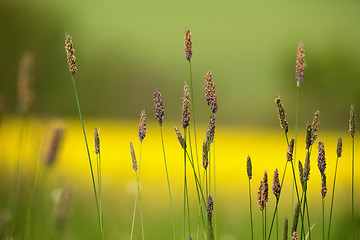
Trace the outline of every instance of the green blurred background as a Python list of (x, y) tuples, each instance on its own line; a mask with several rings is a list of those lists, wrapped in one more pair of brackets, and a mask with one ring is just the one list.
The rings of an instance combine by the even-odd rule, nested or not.
[(184, 81), (188, 81), (188, 65), (184, 58), (183, 45), (184, 26), (189, 26), (192, 32), (193, 46), (193, 69), (196, 106), (199, 120), (206, 120), (207, 110), (204, 100), (204, 77), (208, 69), (212, 71), (218, 94), (219, 107), (218, 123), (244, 124), (265, 124), (273, 126), (276, 119), (274, 99), (277, 93), (283, 99), (290, 123), (294, 124), (296, 93), (294, 76), (297, 45), (301, 40), (304, 44), (307, 64), (304, 83), (301, 87), (302, 122), (310, 121), (317, 108), (322, 112), (322, 127), (346, 129), (343, 119), (347, 117), (350, 104), (360, 105), (360, 96), (358, 92), (360, 76), (360, 30), (358, 26), (360, 19), (359, 10), (360, 4), (356, 1), (278, 1), (274, 2), (262, 1), (185, 1), (179, 2), (157, 1), (49, 1), (40, 0), (30, 1), (3, 0), (0, 4), (0, 25), (2, 32), (0, 39), (1, 54), (0, 73), (0, 93), (5, 99), (7, 112), (14, 113), (16, 106), (16, 82), (20, 58), (25, 51), (32, 51), (35, 56), (33, 75), (36, 100), (34, 111), (39, 115), (72, 116), (76, 114), (71, 83), (65, 57), (64, 42), (66, 32), (72, 35), (78, 63), (77, 81), (85, 115), (110, 118), (137, 119), (141, 108), (152, 109), (152, 91), (158, 87), (163, 94), (167, 119), (178, 120), (180, 116), (182, 90)]

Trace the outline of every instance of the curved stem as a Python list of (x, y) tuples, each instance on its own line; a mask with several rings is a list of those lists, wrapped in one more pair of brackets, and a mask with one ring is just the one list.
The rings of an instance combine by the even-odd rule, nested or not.
[(78, 110), (81, 123), (84, 137), (86, 147), (89, 163), (92, 181), (94, 192), (95, 199), (97, 212), (98, 216), (98, 222), (100, 230), (100, 239), (104, 239), (103, 229), (101, 223), (101, 218), (99, 208), (98, 198), (96, 188), (93, 170), (91, 161), (89, 149), (87, 140), (84, 126), (78, 97), (76, 85), (75, 80), (73, 74), (72, 76), (72, 80), (75, 94), (77, 105)]
[(328, 236), (328, 240), (330, 239), (330, 231), (331, 227), (332, 213), (333, 207), (334, 195), (335, 189), (336, 177), (337, 173), (338, 161), (339, 158), (337, 156), (336, 163), (334, 178), (333, 185), (332, 194), (331, 203), (330, 214), (329, 221)]

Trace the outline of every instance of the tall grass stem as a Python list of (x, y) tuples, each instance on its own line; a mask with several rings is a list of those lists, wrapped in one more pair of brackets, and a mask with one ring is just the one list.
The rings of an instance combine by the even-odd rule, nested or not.
[(332, 218), (332, 214), (334, 198), (335, 186), (337, 173), (338, 161), (339, 157), (337, 157), (336, 162), (336, 164), (334, 178), (332, 192), (331, 204), (330, 211), (329, 221), (328, 236), (328, 240), (330, 239), (331, 222)]

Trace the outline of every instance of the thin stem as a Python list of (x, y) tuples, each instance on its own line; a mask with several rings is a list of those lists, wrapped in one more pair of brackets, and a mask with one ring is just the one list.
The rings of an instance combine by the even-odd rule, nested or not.
[(216, 222), (217, 213), (216, 215), (217, 211), (216, 204), (217, 204), (216, 197), (216, 177), (215, 160), (215, 138), (213, 141), (213, 169), (214, 187), (214, 209), (213, 214), (214, 232), (215, 237), (217, 240), (217, 220)]
[(355, 226), (354, 209), (354, 155), (355, 143), (354, 139), (356, 138), (352, 137), (352, 218), (353, 234), (353, 239), (355, 240)]
[(322, 236), (323, 234), (322, 239), (325, 240), (325, 229), (324, 214), (324, 197), (322, 200)]
[(330, 231), (331, 227), (332, 213), (333, 207), (334, 195), (335, 189), (336, 177), (337, 173), (338, 161), (339, 158), (337, 156), (336, 163), (334, 178), (333, 185), (332, 194), (331, 203), (330, 214), (329, 221), (328, 236), (328, 240), (330, 239)]
[[(133, 212), (132, 225), (131, 229), (130, 240), (134, 239), (133, 238), (134, 227), (135, 221), (136, 212), (137, 204), (137, 200), (139, 191), (137, 191), (136, 194), (134, 206)], [(136, 177), (138, 180), (138, 172), (136, 172)]]
[(277, 210), (276, 215), (276, 239), (279, 240), (279, 213)]
[[(186, 174), (186, 148), (184, 148), (184, 182), (183, 199), (183, 239), (185, 240), (186, 236), (185, 225), (186, 227), (186, 193), (187, 189)], [(186, 145), (186, 127), (184, 133), (185, 147)]]
[(264, 225), (264, 212), (262, 211), (261, 210), (262, 214), (262, 227), (263, 239), (266, 240), (265, 238)]
[(189, 71), (190, 77), (191, 97), (192, 111), (194, 130), (195, 149), (195, 150), (197, 162), (198, 173), (200, 176), (200, 171), (198, 155), (197, 146), (196, 128), (195, 113), (195, 109), (194, 105), (195, 100), (194, 99), (193, 88), (192, 71), (191, 60), (189, 60)]
[(137, 189), (139, 196), (139, 202), (140, 212), (140, 216), (142, 232), (142, 240), (144, 240), (145, 239), (144, 234), (144, 227), (143, 220), (142, 205), (141, 201), (140, 186), (140, 173), (141, 165), (142, 149), (142, 143), (141, 141), (140, 147), (139, 164), (138, 174), (137, 179)]
[(252, 240), (254, 239), (253, 232), (253, 226), (252, 213), (252, 209), (251, 194), (251, 184), (250, 184), (251, 182), (249, 178), (249, 196), (250, 212), (250, 219), (251, 231), (251, 235), (252, 239), (251, 237)]
[[(305, 202), (307, 217), (308, 222), (309, 234), (309, 240), (311, 240), (311, 226), (309, 212), (308, 207), (307, 194), (305, 194)], [(304, 210), (305, 212), (305, 209)]]
[(98, 183), (99, 199), (99, 206), (101, 221), (101, 225), (103, 229), (103, 218), (102, 201), (102, 182), (101, 159), (101, 154), (99, 151), (98, 158)]
[(163, 134), (162, 127), (160, 124), (161, 137), (163, 153), (164, 160), (165, 166), (166, 175), (167, 179), (168, 189), (170, 201), (171, 209), (171, 216), (172, 220), (173, 236), (174, 240), (176, 239), (175, 226), (174, 216), (173, 212), (173, 208), (171, 192), (169, 179), (167, 166), (166, 159), (164, 143), (163, 138)]
[(266, 211), (267, 207), (266, 209), (266, 203), (265, 206), (264, 213), (265, 211), (264, 218), (264, 223), (265, 221), (264, 228), (264, 237), (266, 240), (266, 214), (267, 216)]
[[(294, 161), (296, 161), (297, 145), (297, 139), (298, 127), (299, 109), (299, 100), (300, 88), (301, 87), (297, 86), (297, 92), (296, 109), (296, 114), (295, 131), (294, 148)], [(294, 185), (296, 184), (295, 175), (294, 176), (292, 188), (292, 203), (291, 208), (292, 218), (293, 218), (294, 200)]]
[(96, 203), (96, 207), (98, 216), (98, 221), (100, 232), (100, 239), (104, 239), (103, 229), (101, 223), (101, 218), (99, 208), (98, 198), (96, 188), (93, 170), (91, 161), (89, 149), (88, 145), (82, 116), (79, 102), (76, 85), (75, 80), (73, 74), (72, 76), (72, 80), (75, 94), (79, 115), (81, 122), (84, 138), (87, 151), (88, 158), (89, 162), (90, 170), (92, 179), (94, 194)]
[(279, 202), (282, 190), (282, 188), (285, 176), (287, 166), (288, 162), (289, 161), (286, 161), (284, 170), (283, 175), (281, 182), (279, 196), (277, 199), (275, 208), (270, 227), (269, 235), (268, 239), (270, 240), (271, 235), (274, 221), (275, 217), (275, 215), (277, 212), (278, 206), (278, 202)]

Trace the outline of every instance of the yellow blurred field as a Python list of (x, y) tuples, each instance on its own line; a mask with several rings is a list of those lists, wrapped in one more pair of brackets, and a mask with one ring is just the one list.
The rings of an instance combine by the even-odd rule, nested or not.
[[(245, 127), (216, 126), (215, 141), (216, 179), (216, 199), (220, 239), (234, 239), (230, 233), (241, 225), (243, 234), (248, 235), (248, 181), (246, 173), (246, 157), (250, 154), (253, 164), (252, 190), (254, 219), (259, 219), (260, 215), (256, 205), (257, 188), (265, 170), (268, 171), (271, 188), (273, 171), (278, 167), (281, 178), (286, 160), (286, 144), (283, 132), (280, 128), (267, 129), (253, 126)], [(105, 218), (118, 219), (105, 224), (109, 231), (118, 236), (117, 226), (121, 225), (121, 229), (129, 229), (136, 184), (135, 175), (132, 167), (129, 144), (132, 140), (138, 158), (140, 145), (138, 138), (138, 122), (133, 122), (102, 119), (84, 120), (92, 157), (95, 165), (94, 141), (93, 137), (94, 127), (100, 128), (102, 163), (104, 210)], [(94, 215), (93, 195), (88, 161), (79, 119), (66, 119), (62, 121), (51, 119), (41, 119), (32, 117), (27, 124), (26, 145), (23, 160), (24, 181), (28, 181), (35, 165), (40, 163), (52, 125), (61, 123), (66, 129), (64, 140), (55, 165), (46, 171), (50, 173), (48, 187), (52, 189), (69, 185), (73, 187), (76, 196), (75, 202), (87, 200), (82, 207), (87, 206)], [(149, 121), (147, 127), (147, 134), (143, 143), (143, 150), (141, 164), (141, 187), (145, 220), (151, 222), (155, 214), (159, 222), (169, 221), (169, 204), (160, 137), (160, 131), (158, 123)], [(318, 139), (324, 142), (326, 151), (328, 186), (329, 190), (326, 203), (329, 207), (336, 156), (336, 143), (339, 136), (343, 137), (343, 157), (339, 160), (334, 219), (344, 213), (350, 211), (351, 175), (351, 140), (348, 132), (323, 132), (320, 127)], [(173, 129), (176, 124), (180, 127), (180, 123), (165, 123), (163, 127), (166, 153), (177, 221), (181, 223), (183, 180), (183, 151), (180, 147)], [(4, 178), (11, 177), (13, 165), (18, 153), (21, 118), (5, 118), (2, 124), (0, 157), (7, 174)], [(309, 205), (313, 222), (320, 224), (321, 203), (320, 186), (320, 174), (317, 168), (317, 146), (314, 145), (311, 158), (311, 171), (309, 185)], [(291, 190), (292, 178), (290, 165), (288, 165), (281, 202), (280, 218), (291, 215)], [(191, 209), (196, 220), (197, 206), (196, 194), (192, 172), (188, 167), (190, 189)], [(303, 162), (305, 158), (304, 130), (300, 129), (297, 157)], [(199, 125), (197, 135), (200, 144), (206, 133), (207, 125)], [(269, 209), (274, 207), (275, 198), (270, 193)], [(356, 171), (356, 182), (359, 182), (359, 171)], [(199, 146), (198, 153), (201, 158), (201, 150)], [(170, 223), (165, 223), (169, 225), (167, 231), (171, 230)], [(211, 152), (211, 160), (215, 156)], [(320, 225), (314, 231), (319, 231)], [(126, 233), (121, 239), (126, 239)], [(294, 170), (298, 176), (298, 169)], [(356, 201), (360, 200), (356, 194)], [(209, 165), (213, 171), (213, 165)]]

